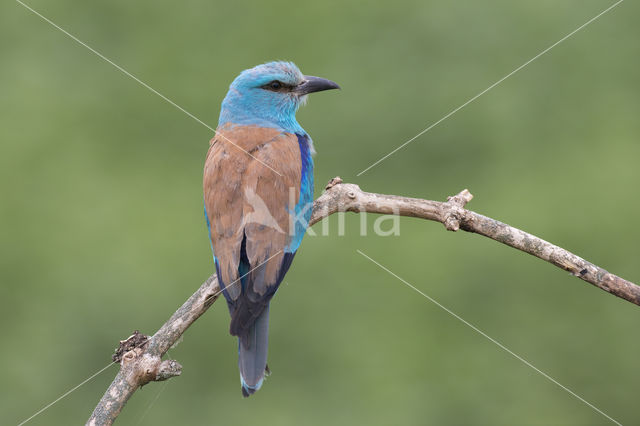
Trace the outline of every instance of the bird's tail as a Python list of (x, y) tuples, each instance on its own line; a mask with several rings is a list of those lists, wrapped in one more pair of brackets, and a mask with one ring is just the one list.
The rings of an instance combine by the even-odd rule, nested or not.
[(239, 366), (243, 396), (246, 397), (256, 392), (261, 386), (263, 382), (267, 365), (268, 337), (269, 305), (267, 305), (263, 311), (257, 318), (254, 324), (249, 329), (247, 333), (239, 338)]

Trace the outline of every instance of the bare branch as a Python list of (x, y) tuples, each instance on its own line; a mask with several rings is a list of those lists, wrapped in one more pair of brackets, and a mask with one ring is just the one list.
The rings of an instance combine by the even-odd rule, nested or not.
[(340, 178), (334, 178), (328, 185), (329, 189), (315, 201), (311, 224), (315, 223), (324, 217), (339, 211), (378, 213), (415, 217), (440, 222), (450, 231), (462, 230), (482, 235), (537, 257), (569, 272), (601, 289), (640, 306), (640, 287), (597, 266), (564, 249), (523, 231), (496, 220), (463, 208), (473, 198), (470, 192), (465, 190), (443, 202), (364, 192), (357, 185), (341, 183)]
[[(141, 342), (121, 356), (121, 369), (105, 393), (89, 419), (86, 425), (111, 425), (115, 420), (130, 397), (138, 388), (152, 381), (161, 381), (181, 374), (181, 365), (175, 361), (169, 360), (162, 361), (162, 357), (178, 340), (188, 327), (204, 313), (215, 302), (220, 292), (216, 276), (212, 275), (201, 286), (171, 317), (152, 337)], [(121, 343), (120, 348), (137, 335), (135, 334)]]
[[(463, 208), (474, 196), (466, 189), (444, 202), (364, 192), (357, 185), (343, 183), (338, 176), (326, 185), (326, 190), (314, 203), (310, 226), (337, 212), (362, 212), (384, 214), (394, 214), (440, 222), (450, 231), (462, 230), (482, 235), (547, 261), (600, 288), (632, 303), (640, 306), (640, 286), (616, 276), (564, 249), (516, 228)], [(152, 381), (164, 380), (181, 374), (181, 366), (175, 361), (161, 359), (170, 347), (175, 344), (188, 327), (204, 313), (216, 300), (220, 292), (216, 276), (212, 275), (202, 285), (151, 338), (137, 334), (121, 342), (120, 352), (121, 369), (95, 409), (87, 424), (92, 425), (111, 425), (115, 420), (130, 397), (138, 388)]]

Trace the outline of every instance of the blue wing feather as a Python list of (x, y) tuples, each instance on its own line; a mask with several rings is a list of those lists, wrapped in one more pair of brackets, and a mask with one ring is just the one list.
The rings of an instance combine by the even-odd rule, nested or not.
[(301, 164), (301, 176), (299, 200), (295, 207), (294, 213), (296, 218), (294, 234), (292, 240), (286, 248), (284, 252), (295, 253), (301, 243), (307, 228), (312, 212), (314, 188), (313, 169), (313, 160), (311, 154), (311, 140), (307, 134), (296, 134), (300, 150)]

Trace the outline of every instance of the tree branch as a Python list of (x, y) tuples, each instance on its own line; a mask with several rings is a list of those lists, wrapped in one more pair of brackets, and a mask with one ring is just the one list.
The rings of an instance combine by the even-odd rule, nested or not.
[(121, 366), (120, 370), (96, 407), (86, 424), (94, 426), (103, 425), (111, 425), (115, 420), (128, 400), (138, 388), (143, 386), (151, 381), (161, 381), (181, 374), (181, 367), (179, 363), (170, 360), (162, 361), (162, 357), (179, 339), (189, 326), (199, 318), (215, 301), (221, 292), (215, 274), (207, 279), (201, 286), (170, 318), (150, 339), (145, 336), (141, 339), (137, 338), (137, 332), (129, 338), (120, 342), (120, 346), (114, 356), (114, 362), (120, 362)]
[[(357, 185), (344, 183), (337, 177), (329, 182), (324, 193), (314, 202), (310, 226), (337, 212), (363, 212), (413, 217), (440, 222), (450, 231), (462, 230), (482, 235), (537, 257), (565, 270), (603, 290), (640, 306), (640, 287), (597, 266), (564, 249), (523, 231), (464, 208), (473, 197), (467, 189), (443, 202), (364, 192)], [(121, 343), (113, 361), (121, 362), (121, 369), (95, 409), (87, 423), (89, 425), (111, 425), (115, 420), (130, 397), (138, 388), (152, 381), (160, 381), (179, 375), (182, 367), (175, 361), (161, 359), (170, 347), (175, 344), (188, 327), (204, 313), (216, 300), (220, 292), (216, 276), (212, 275), (201, 286), (151, 338), (136, 333)]]
[(325, 217), (339, 211), (364, 212), (416, 217), (443, 223), (446, 229), (452, 231), (462, 230), (482, 235), (537, 257), (569, 272), (601, 289), (640, 306), (640, 287), (597, 266), (564, 249), (521, 230), (463, 208), (473, 197), (469, 191), (465, 190), (443, 202), (364, 192), (357, 185), (342, 183), (341, 178), (334, 178), (327, 186), (327, 190), (315, 201), (312, 217), (309, 223), (313, 224)]

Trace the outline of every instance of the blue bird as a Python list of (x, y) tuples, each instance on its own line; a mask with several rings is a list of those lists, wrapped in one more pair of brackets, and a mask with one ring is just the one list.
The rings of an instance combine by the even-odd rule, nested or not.
[(305, 233), (312, 212), (313, 194), (313, 141), (296, 120), (296, 112), (310, 93), (339, 88), (336, 83), (322, 78), (303, 75), (295, 64), (288, 62), (269, 62), (244, 71), (233, 81), (222, 103), (218, 126), (207, 155), (203, 180), (205, 212), (219, 285), (226, 300), (231, 317), (230, 334), (238, 337), (239, 366), (243, 396), (247, 397), (261, 388), (267, 366), (269, 304), (288, 270)]

